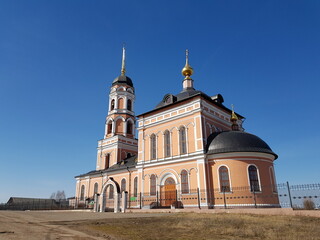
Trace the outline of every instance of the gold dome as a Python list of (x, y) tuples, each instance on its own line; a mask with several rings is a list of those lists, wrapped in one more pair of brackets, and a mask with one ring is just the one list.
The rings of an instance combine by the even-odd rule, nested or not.
[(189, 65), (188, 60), (188, 50), (186, 50), (186, 63), (184, 67), (181, 72), (182, 72), (182, 75), (185, 76), (185, 79), (191, 79), (190, 77), (193, 73), (193, 68)]
[(238, 119), (238, 118), (234, 111), (234, 107), (232, 103), (232, 108), (231, 121), (237, 121)]
[(186, 76), (184, 77), (189, 77), (193, 74), (193, 70), (191, 66), (186, 64), (184, 68), (182, 70), (182, 75)]
[(231, 120), (233, 121), (237, 121), (238, 119), (237, 115), (233, 112), (232, 111)]

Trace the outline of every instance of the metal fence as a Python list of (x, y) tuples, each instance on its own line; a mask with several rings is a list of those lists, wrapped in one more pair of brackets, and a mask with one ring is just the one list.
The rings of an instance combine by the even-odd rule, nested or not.
[(287, 181), (287, 183), (278, 184), (277, 186), (279, 199), (280, 201), (281, 207), (287, 208), (290, 207), (294, 209), (303, 209), (307, 208), (306, 203), (306, 201), (313, 202), (314, 206), (316, 209), (320, 209), (320, 183), (312, 184), (306, 184), (290, 185)]
[[(195, 189), (184, 190), (183, 192), (179, 190), (171, 191), (166, 191), (146, 192), (128, 196), (128, 208), (174, 208), (195, 207), (200, 208), (204, 207), (225, 208), (234, 208), (251, 207), (255, 208), (268, 207), (277, 207), (299, 209), (313, 208), (320, 209), (320, 184), (290, 185), (289, 182), (270, 186), (260, 186), (253, 188), (248, 186), (229, 188), (215, 188), (211, 190)], [(307, 200), (309, 204), (305, 204)]]
[[(215, 188), (210, 190), (196, 189), (166, 191), (162, 189), (160, 191), (146, 192), (139, 192), (135, 194), (127, 194), (127, 208), (183, 208), (188, 207), (205, 208), (209, 207), (216, 208), (233, 208), (250, 207), (254, 208), (267, 207), (277, 207), (299, 209), (320, 209), (320, 184), (309, 184), (291, 185), (287, 182), (271, 186), (260, 186), (252, 188), (247, 186), (241, 187), (235, 187)], [(44, 201), (44, 199), (34, 199), (20, 203), (8, 204), (0, 204), (0, 210), (55, 210), (78, 209), (93, 209), (95, 204), (93, 196), (84, 200), (76, 198), (72, 198), (72, 200), (50, 201)], [(109, 198), (104, 200), (105, 206), (99, 206), (105, 211), (113, 211), (114, 199)]]

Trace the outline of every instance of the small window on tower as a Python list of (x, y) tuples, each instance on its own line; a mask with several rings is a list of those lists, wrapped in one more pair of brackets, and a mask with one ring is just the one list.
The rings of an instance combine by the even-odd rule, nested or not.
[(110, 164), (110, 154), (106, 154), (105, 157), (105, 169), (108, 169)]
[(129, 122), (127, 122), (127, 134), (132, 134), (132, 124), (129, 120)]
[(116, 100), (112, 99), (111, 104), (111, 110), (114, 110), (115, 106), (115, 101)]
[(132, 102), (129, 98), (127, 101), (127, 110), (132, 111)]
[(107, 134), (113, 133), (112, 132), (112, 122), (111, 120), (108, 124), (108, 129)]

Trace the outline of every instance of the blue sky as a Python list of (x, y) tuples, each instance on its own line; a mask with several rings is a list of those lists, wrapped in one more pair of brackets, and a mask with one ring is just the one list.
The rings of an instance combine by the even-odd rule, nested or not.
[(195, 70), (193, 77), (196, 89), (203, 91), (209, 95), (222, 94), (228, 107), (233, 103), (237, 112), (246, 117), (244, 126), (247, 131), (263, 138), (280, 157), (275, 163), (277, 182), (304, 183), (320, 182), (319, 171), (320, 115), (319, 111), (320, 69), (320, 1), (303, 1), (254, 1), (186, 1), (83, 1), (79, 0), (33, 1), (1, 0), (0, 5), (0, 172), (0, 202), (6, 202), (10, 196), (39, 197), (48, 197), (57, 190), (65, 190), (68, 197), (74, 196), (75, 188), (74, 176), (95, 169), (97, 140), (103, 138), (105, 117), (107, 113), (108, 94), (111, 81), (120, 74), (122, 45), (125, 41), (127, 52), (127, 75), (132, 78), (136, 91), (136, 115), (151, 110), (167, 92), (175, 94), (181, 91), (183, 77), (180, 72), (185, 63), (185, 48), (190, 50), (190, 64)]

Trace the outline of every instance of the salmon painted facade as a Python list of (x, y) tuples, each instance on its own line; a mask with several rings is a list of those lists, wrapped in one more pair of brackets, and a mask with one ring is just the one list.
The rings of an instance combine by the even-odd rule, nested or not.
[(88, 173), (76, 176), (76, 192), (77, 206), (81, 207), (91, 202), (94, 210), (99, 211), (114, 210), (115, 212), (128, 208), (192, 207), (209, 208), (230, 207), (279, 207), (273, 161), (278, 157), (263, 140), (256, 136), (245, 132), (242, 126), (243, 117), (223, 105), (224, 100), (220, 94), (210, 97), (204, 93), (195, 89), (191, 77), (193, 71), (188, 62), (188, 51), (186, 55), (186, 64), (182, 71), (184, 77), (182, 91), (176, 95), (170, 94), (165, 95), (159, 104), (151, 111), (135, 116), (134, 108), (135, 92), (132, 81), (125, 73), (125, 51), (123, 48), (123, 57), (121, 75), (114, 80), (110, 89), (109, 100), (109, 110), (106, 118), (104, 138), (98, 142), (96, 169)]

